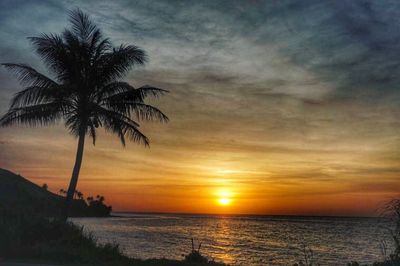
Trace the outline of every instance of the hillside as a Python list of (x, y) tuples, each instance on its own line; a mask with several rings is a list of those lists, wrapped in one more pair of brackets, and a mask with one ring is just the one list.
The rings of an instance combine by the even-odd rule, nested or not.
[[(4, 169), (0, 169), (0, 210), (12, 210), (18, 212), (30, 212), (39, 213), (48, 216), (58, 216), (63, 208), (64, 201), (64, 197), (55, 194), (33, 183), (21, 176)], [(108, 216), (111, 209), (101, 202), (94, 202), (94, 204), (87, 204), (86, 201), (81, 199), (82, 200), (74, 200), (71, 212), (71, 216)]]
[(0, 169), (0, 209), (11, 209), (23, 211), (27, 210), (50, 215), (56, 215), (60, 212), (62, 205), (63, 197), (57, 195), (46, 190), (24, 178), (21, 176), (4, 169)]

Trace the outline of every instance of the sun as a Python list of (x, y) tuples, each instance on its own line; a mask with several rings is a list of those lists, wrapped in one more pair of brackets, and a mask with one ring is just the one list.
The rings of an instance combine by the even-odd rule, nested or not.
[(217, 197), (217, 199), (216, 199), (219, 205), (223, 206), (227, 206), (231, 204), (232, 202), (232, 197), (233, 193), (231, 191), (227, 190), (221, 190), (216, 193)]
[(225, 206), (230, 204), (231, 202), (232, 201), (228, 198), (220, 198), (219, 200), (218, 198), (218, 203), (221, 205)]

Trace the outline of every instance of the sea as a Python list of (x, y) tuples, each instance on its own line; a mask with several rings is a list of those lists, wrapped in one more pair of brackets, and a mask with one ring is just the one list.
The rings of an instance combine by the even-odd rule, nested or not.
[(124, 254), (132, 257), (145, 259), (154, 258), (183, 259), (192, 249), (192, 239), (196, 250), (200, 247), (200, 252), (210, 259), (232, 265), (292, 265), (301, 261), (306, 261), (321, 265), (345, 265), (353, 260), (363, 264), (371, 264), (375, 261), (383, 259), (389, 255), (393, 246), (390, 234), (393, 225), (390, 220), (382, 218), (328, 217), (274, 216), (218, 215), (160, 214), (126, 213), (114, 213), (115, 217), (105, 218), (71, 218), (72, 222), (83, 227), (86, 232), (90, 232), (99, 243), (118, 243)]

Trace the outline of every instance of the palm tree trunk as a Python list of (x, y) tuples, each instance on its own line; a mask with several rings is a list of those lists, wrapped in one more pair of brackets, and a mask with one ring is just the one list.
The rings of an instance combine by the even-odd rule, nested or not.
[(68, 217), (70, 209), (72, 204), (74, 193), (75, 193), (77, 184), (83, 156), (85, 137), (85, 132), (81, 133), (80, 132), (77, 149), (75, 163), (73, 170), (72, 175), (67, 193), (64, 210), (63, 211), (62, 217), (64, 221), (66, 221)]

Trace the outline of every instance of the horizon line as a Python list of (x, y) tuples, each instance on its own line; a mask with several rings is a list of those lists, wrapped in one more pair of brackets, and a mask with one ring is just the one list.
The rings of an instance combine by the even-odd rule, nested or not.
[(263, 217), (299, 217), (322, 218), (381, 218), (385, 219), (389, 217), (379, 216), (369, 216), (353, 215), (355, 216), (349, 215), (322, 215), (300, 214), (262, 214), (240, 213), (235, 214), (233, 213), (201, 213), (179, 212), (172, 212), (150, 211), (112, 211), (110, 216), (118, 216), (112, 214), (119, 214), (117, 213), (124, 214), (122, 213), (129, 214), (150, 214), (157, 215), (155, 214), (164, 215), (181, 215), (204, 216), (235, 216), (240, 217), (238, 216), (246, 217), (244, 216)]

